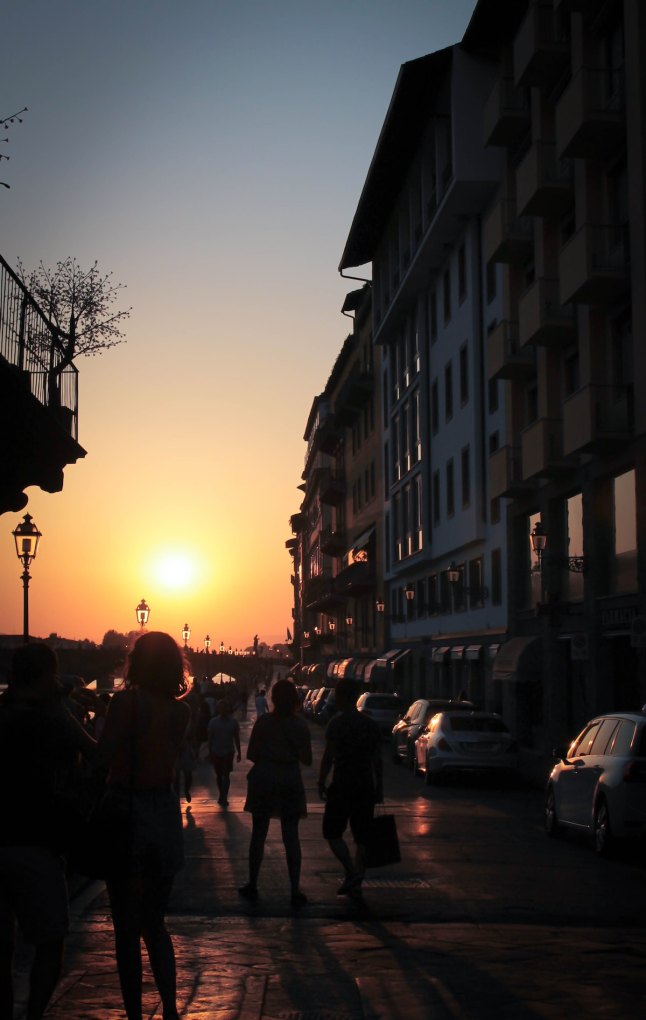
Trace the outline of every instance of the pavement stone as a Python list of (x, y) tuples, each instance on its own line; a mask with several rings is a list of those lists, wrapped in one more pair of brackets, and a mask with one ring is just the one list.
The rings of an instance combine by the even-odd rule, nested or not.
[[(192, 804), (184, 805), (186, 862), (174, 889), (168, 922), (177, 954), (180, 1015), (186, 1020), (490, 1020), (563, 1020), (573, 1015), (612, 1020), (629, 1020), (646, 1015), (646, 931), (641, 923), (617, 927), (516, 922), (512, 915), (477, 924), (471, 904), (412, 847), (420, 845), (420, 819), (403, 804), (397, 806), (404, 863), (369, 874), (362, 898), (337, 897), (340, 871), (320, 833), (322, 807), (315, 794), (315, 769), (307, 777), (309, 817), (302, 823), (303, 883), (310, 903), (296, 912), (290, 908), (286, 867), (278, 823), (272, 823), (261, 874), (259, 903), (241, 902), (236, 889), (245, 881), (250, 819), (243, 811), (246, 765), (236, 766), (228, 811), (217, 807), (213, 772), (207, 762), (198, 766)], [(49, 1008), (46, 1020), (120, 1020), (124, 1017), (114, 959), (110, 916), (103, 884), (74, 879), (72, 894), (72, 923), (66, 949), (65, 972)], [(161, 1020), (160, 1003), (144, 956), (144, 1017)], [(22, 949), (19, 958), (22, 978), (16, 1020), (24, 1016), (24, 990), (28, 955)], [(243, 727), (243, 748), (252, 718)]]

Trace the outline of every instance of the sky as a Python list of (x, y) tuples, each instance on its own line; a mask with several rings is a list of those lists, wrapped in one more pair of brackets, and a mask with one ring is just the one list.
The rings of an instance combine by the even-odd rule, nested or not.
[(215, 645), (245, 649), (256, 634), (269, 644), (285, 640), (293, 604), (289, 517), (300, 509), (305, 427), (313, 399), (322, 389), (351, 325), (340, 311), (345, 295), (361, 284), (341, 278), (337, 270), (401, 64), (461, 40), (476, 0), (0, 0), (0, 118), (28, 108), (1, 145), (0, 179), (11, 186), (0, 190), (0, 253), (14, 269), (19, 259), (27, 270), (72, 256), (85, 268), (95, 262), (123, 286), (116, 308), (131, 308), (125, 342), (97, 357), (79, 359), (79, 440), (88, 456), (65, 470), (64, 489), (52, 495), (30, 487), (25, 511), (0, 517), (0, 634), (22, 633), (22, 572), (11, 533), (28, 510), (42, 534), (29, 588), (30, 634), (100, 641), (108, 629), (126, 632), (136, 627), (135, 607), (143, 597), (152, 609), (148, 628), (166, 630), (180, 640), (183, 624), (189, 623), (192, 647), (201, 648), (207, 633)]

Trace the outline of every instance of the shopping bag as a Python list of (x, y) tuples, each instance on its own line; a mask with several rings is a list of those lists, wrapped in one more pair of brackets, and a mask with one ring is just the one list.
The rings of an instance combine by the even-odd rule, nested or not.
[(383, 813), (374, 816), (371, 823), (366, 844), (365, 866), (369, 868), (380, 867), (400, 862), (401, 856), (395, 816), (391, 814)]

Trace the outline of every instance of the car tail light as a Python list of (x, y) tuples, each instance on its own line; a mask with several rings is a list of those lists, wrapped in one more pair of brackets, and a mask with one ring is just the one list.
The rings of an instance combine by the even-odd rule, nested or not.
[(626, 782), (646, 782), (646, 761), (634, 759), (626, 763), (623, 774), (623, 780)]

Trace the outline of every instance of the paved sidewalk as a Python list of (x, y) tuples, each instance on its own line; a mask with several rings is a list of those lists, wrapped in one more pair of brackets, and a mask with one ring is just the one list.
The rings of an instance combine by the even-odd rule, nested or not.
[[(242, 810), (247, 767), (244, 762), (234, 771), (230, 809), (218, 808), (209, 764), (199, 765), (192, 804), (185, 807), (186, 864), (173, 893), (169, 923), (177, 951), (180, 1013), (187, 1020), (514, 1020), (579, 1016), (625, 1020), (646, 1015), (646, 933), (641, 925), (608, 928), (518, 923), (503, 915), (493, 923), (476, 924), (468, 898), (419, 853), (420, 805), (397, 804), (403, 863), (393, 868), (372, 872), (360, 901), (335, 895), (341, 872), (320, 834), (321, 806), (315, 797), (315, 768), (306, 772), (310, 816), (301, 826), (304, 865), (302, 886), (310, 902), (296, 913), (290, 907), (286, 867), (278, 823), (272, 823), (260, 881), (261, 900), (253, 906), (239, 899), (236, 888), (245, 881), (250, 819)], [(102, 883), (79, 883), (73, 898), (73, 923), (67, 945), (65, 973), (47, 1014), (48, 1020), (116, 1020), (124, 1017), (114, 962), (111, 925)], [(145, 1017), (160, 1018), (159, 1001), (145, 960)], [(319, 732), (314, 730), (316, 763), (321, 750)], [(251, 723), (243, 723), (243, 749)]]

